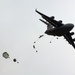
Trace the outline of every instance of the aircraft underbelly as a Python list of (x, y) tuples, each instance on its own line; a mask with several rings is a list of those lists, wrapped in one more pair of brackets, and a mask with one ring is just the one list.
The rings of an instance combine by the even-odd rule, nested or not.
[(54, 28), (45, 32), (46, 34), (51, 35), (57, 36), (61, 36), (65, 34), (71, 30), (73, 28), (69, 26), (64, 26), (66, 25), (59, 27), (58, 28)]
[(65, 31), (67, 30), (61, 30), (63, 29), (59, 30), (61, 29), (54, 29), (53, 31), (49, 31), (49, 35), (60, 36), (61, 36), (67, 33), (68, 31), (69, 30)]

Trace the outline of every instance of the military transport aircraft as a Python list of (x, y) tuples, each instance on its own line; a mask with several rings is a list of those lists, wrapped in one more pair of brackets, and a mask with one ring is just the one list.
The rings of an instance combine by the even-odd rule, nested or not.
[(50, 35), (57, 36), (61, 37), (59, 36), (64, 36), (64, 37), (68, 42), (68, 43), (74, 47), (75, 49), (75, 43), (74, 45), (75, 38), (72, 38), (72, 35), (74, 35), (74, 32), (69, 32), (73, 29), (74, 25), (70, 23), (66, 24), (63, 24), (61, 20), (58, 21), (53, 19), (56, 17), (53, 16), (49, 17), (40, 12), (36, 10), (35, 10), (37, 13), (41, 15), (44, 20), (45, 18), (45, 21), (41, 19), (39, 20), (41, 21), (47, 25), (47, 31), (46, 29), (45, 34)]

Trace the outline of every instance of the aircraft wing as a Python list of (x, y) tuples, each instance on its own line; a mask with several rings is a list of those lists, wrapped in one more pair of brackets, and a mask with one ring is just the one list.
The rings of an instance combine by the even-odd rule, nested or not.
[(69, 32), (67, 33), (64, 35), (63, 34), (64, 37), (69, 43), (70, 44), (75, 48), (74, 40), (75, 42), (74, 38), (73, 40), (70, 34), (70, 32)]
[(37, 13), (41, 15), (43, 19), (44, 19), (48, 22), (51, 23), (54, 27), (58, 27), (57, 26), (56, 24), (52, 22), (52, 18), (49, 17), (40, 12), (36, 10), (35, 10)]
[(43, 19), (44, 19), (55, 27), (59, 27), (63, 25), (63, 24), (58, 21), (54, 20), (54, 16), (50, 17), (47, 16), (40, 12), (36, 10), (35, 10), (37, 13), (41, 15)]

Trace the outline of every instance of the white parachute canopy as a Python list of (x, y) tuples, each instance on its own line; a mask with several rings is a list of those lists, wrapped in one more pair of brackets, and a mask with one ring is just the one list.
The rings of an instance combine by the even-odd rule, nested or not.
[(5, 59), (10, 58), (8, 53), (6, 52), (5, 51), (2, 55)]

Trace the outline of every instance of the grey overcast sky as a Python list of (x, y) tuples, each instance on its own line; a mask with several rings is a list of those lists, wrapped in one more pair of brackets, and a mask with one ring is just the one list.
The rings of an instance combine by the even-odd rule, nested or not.
[[(38, 50), (37, 54), (35, 51), (32, 46), (33, 46), (33, 42), (39, 37), (39, 35), (43, 34), (46, 29), (46, 25), (39, 21), (39, 18), (41, 18), (35, 11), (36, 7), (37, 9), (37, 10), (49, 16), (55, 16), (55, 19), (59, 20), (63, 20), (63, 23), (71, 23), (75, 24), (75, 0), (0, 0), (0, 75), (75, 75), (75, 49), (70, 45), (68, 43), (63, 37), (58, 38), (60, 39), (53, 38), (52, 42), (50, 45), (50, 41), (52, 37), (53, 36), (48, 36), (46, 35), (39, 40), (36, 44), (36, 49)], [(8, 52), (9, 53), (10, 59), (6, 59), (2, 57), (2, 53), (4, 52)], [(13, 59), (16, 58), (19, 63), (13, 62)], [(75, 28), (71, 31), (74, 31), (75, 33)], [(73, 37), (75, 37), (74, 35)]]

